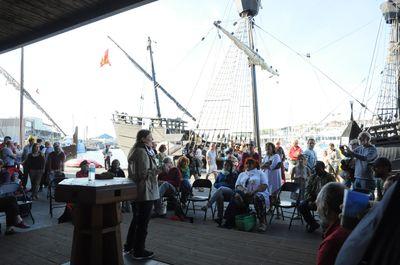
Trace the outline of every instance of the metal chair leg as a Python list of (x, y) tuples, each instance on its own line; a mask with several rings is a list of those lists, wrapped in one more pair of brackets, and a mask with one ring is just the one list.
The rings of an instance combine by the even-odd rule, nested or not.
[(294, 209), (292, 213), (291, 220), (290, 218), (289, 231), (290, 229), (292, 224), (292, 220), (293, 221), (296, 210), (296, 207), (294, 207)]

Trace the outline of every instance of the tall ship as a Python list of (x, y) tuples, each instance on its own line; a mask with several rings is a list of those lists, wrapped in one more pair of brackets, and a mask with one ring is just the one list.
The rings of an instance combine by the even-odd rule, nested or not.
[(381, 4), (381, 8), (386, 24), (390, 26), (390, 35), (387, 52), (386, 62), (382, 78), (382, 84), (378, 98), (375, 114), (376, 118), (378, 124), (367, 128), (373, 138), (373, 143), (377, 146), (380, 156), (388, 157), (392, 162), (394, 169), (400, 170), (400, 24), (400, 0), (390, 0)]
[[(112, 116), (117, 138), (118, 144), (127, 155), (135, 140), (136, 132), (144, 127), (152, 129), (154, 140), (159, 143), (166, 142), (169, 155), (180, 154), (183, 146), (187, 144), (192, 146), (196, 144), (225, 143), (232, 141), (239, 143), (254, 141), (260, 148), (260, 137), (256, 74), (256, 65), (274, 75), (278, 75), (277, 71), (267, 64), (263, 58), (255, 51), (253, 34), (254, 28), (254, 17), (258, 14), (260, 6), (260, 0), (241, 0), (236, 2), (240, 18), (237, 23), (235, 32), (231, 33), (223, 28), (220, 21), (214, 22), (215, 28), (230, 40), (231, 44), (226, 54), (222, 67), (208, 92), (198, 119), (194, 117), (156, 81), (152, 55), (151, 40), (148, 40), (148, 49), (150, 54), (151, 68), (151, 75), (147, 72), (113, 40), (109, 38), (148, 79), (153, 82), (157, 112), (157, 117), (147, 118), (129, 115), (125, 113), (116, 113)], [(180, 119), (162, 118), (157, 94), (160, 89), (187, 117), (197, 123), (194, 129), (188, 130), (186, 121)], [(235, 105), (241, 108), (233, 109)]]
[(385, 66), (382, 72), (382, 78), (375, 109), (373, 113), (373, 120), (372, 124), (366, 124), (366, 126), (360, 128), (354, 120), (350, 122), (344, 133), (348, 139), (357, 138), (357, 133), (363, 130), (368, 131), (372, 137), (372, 143), (377, 147), (379, 156), (388, 158), (392, 163), (393, 170), (400, 170), (400, 24), (400, 0), (389, 0), (382, 3), (380, 7), (385, 22), (390, 28), (389, 41), (387, 47)]
[(126, 156), (128, 155), (129, 151), (136, 141), (136, 136), (138, 131), (145, 128), (151, 130), (155, 143), (164, 143), (167, 147), (167, 153), (170, 155), (181, 155), (184, 142), (188, 137), (187, 122), (180, 118), (170, 118), (162, 117), (158, 94), (159, 90), (163, 93), (188, 117), (194, 121), (197, 121), (191, 113), (184, 107), (165, 89), (156, 80), (155, 68), (153, 60), (152, 41), (150, 37), (148, 39), (148, 44), (147, 48), (149, 52), (151, 67), (151, 75), (141, 66), (116, 42), (110, 37), (108, 37), (123, 53), (135, 67), (143, 73), (146, 78), (153, 83), (156, 104), (157, 117), (148, 117), (128, 115), (127, 113), (114, 112), (112, 119), (116, 133), (118, 146), (121, 148)]

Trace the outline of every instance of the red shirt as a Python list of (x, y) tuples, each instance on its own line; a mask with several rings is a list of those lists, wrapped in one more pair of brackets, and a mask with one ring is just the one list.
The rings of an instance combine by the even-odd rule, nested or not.
[(298, 160), (298, 156), (302, 153), (302, 148), (301, 150), (300, 146), (294, 147), (296, 146), (292, 146), (290, 149), (289, 154), (289, 158), (294, 161), (297, 161)]
[(158, 180), (161, 181), (166, 181), (173, 185), (175, 187), (179, 187), (182, 179), (182, 175), (179, 169), (175, 167), (173, 167), (167, 172), (161, 172), (158, 176)]
[(324, 238), (319, 247), (317, 258), (317, 265), (334, 265), (337, 256), (343, 244), (351, 232), (351, 231), (344, 228), (340, 226), (339, 220), (332, 225), (328, 228), (324, 235)]

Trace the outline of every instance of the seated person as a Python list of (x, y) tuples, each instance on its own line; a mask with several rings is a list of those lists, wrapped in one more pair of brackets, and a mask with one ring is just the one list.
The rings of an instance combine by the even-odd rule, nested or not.
[(114, 174), (115, 177), (124, 178), (125, 178), (125, 174), (123, 170), (120, 167), (120, 163), (118, 159), (114, 159), (111, 164), (111, 166), (108, 170), (108, 172)]
[(182, 179), (181, 173), (178, 168), (174, 167), (171, 158), (165, 157), (162, 162), (163, 163), (162, 168), (162, 172), (158, 176), (159, 190), (159, 194), (160, 198), (154, 202), (154, 209), (155, 213), (153, 217), (163, 216), (162, 211), (162, 198), (167, 197), (172, 200), (173, 200), (175, 204), (177, 203), (175, 195), (181, 185)]
[(310, 177), (306, 188), (304, 200), (300, 204), (298, 208), (299, 211), (302, 215), (307, 224), (307, 232), (312, 233), (321, 226), (314, 218), (311, 213), (311, 211), (315, 211), (317, 208), (315, 202), (316, 198), (322, 187), (326, 184), (330, 182), (335, 182), (336, 180), (334, 176), (325, 171), (325, 164), (321, 161), (316, 161), (315, 172), (317, 172)]
[[(62, 223), (72, 221), (72, 216), (73, 204), (71, 203), (67, 203), (65, 207), (65, 209), (63, 213), (58, 219), (58, 223)], [(76, 178), (87, 178), (89, 173), (89, 169), (88, 162), (87, 160), (83, 160), (80, 164), (80, 171), (76, 172)]]
[(236, 170), (235, 172), (234, 162), (231, 160), (226, 160), (224, 164), (224, 168), (218, 175), (213, 186), (217, 189), (215, 193), (211, 196), (210, 201), (206, 205), (202, 207), (202, 210), (205, 210), (210, 207), (216, 202), (217, 208), (217, 218), (216, 222), (221, 225), (223, 217), (224, 207), (224, 201), (230, 201), (232, 198), (233, 193), (234, 195), (235, 184), (238, 177)]
[(6, 196), (4, 197), (0, 197), (0, 212), (5, 212), (6, 216), (6, 229), (5, 233), (6, 235), (10, 235), (15, 233), (14, 227), (25, 229), (30, 227), (24, 223), (20, 215), (19, 214), (19, 209), (16, 198), (13, 196)]
[(4, 184), (2, 183), (7, 183), (11, 181), (11, 176), (10, 174), (4, 166), (4, 164), (3, 160), (0, 159), (0, 185)]
[(319, 247), (317, 258), (317, 265), (334, 265), (336, 257), (341, 247), (351, 231), (344, 228), (340, 225), (340, 220), (339, 215), (341, 211), (340, 207), (343, 202), (344, 190), (347, 188), (343, 184), (331, 182), (324, 186), (319, 193), (316, 200), (317, 210), (321, 220), (323, 227), (327, 227), (327, 228), (323, 236), (323, 240)]
[(235, 215), (247, 213), (249, 204), (253, 203), (259, 220), (259, 225), (258, 230), (263, 233), (266, 229), (266, 217), (267, 207), (269, 207), (269, 200), (268, 183), (267, 178), (263, 171), (258, 169), (258, 161), (250, 157), (245, 160), (245, 171), (239, 174), (238, 178), (235, 184), (235, 191), (233, 197), (228, 206), (225, 212), (225, 222), (224, 226), (231, 229), (235, 223)]
[(341, 165), (340, 166), (341, 169), (340, 176), (343, 180), (343, 184), (349, 189), (354, 181), (354, 159), (350, 159), (346, 158), (348, 159), (342, 159), (340, 162)]
[(80, 164), (79, 166), (80, 168), (80, 172), (79, 170), (76, 174), (76, 178), (87, 178), (89, 173), (89, 167), (88, 162), (87, 160), (83, 160)]
[(301, 154), (298, 157), (297, 164), (293, 169), (291, 173), (291, 178), (294, 182), (299, 184), (300, 186), (300, 199), (304, 201), (304, 196), (306, 188), (306, 184), (308, 180), (311, 175), (311, 170), (307, 165), (307, 160), (305, 156)]
[(383, 195), (383, 184), (391, 175), (391, 169), (392, 169), (390, 160), (384, 157), (378, 157), (374, 162), (372, 167), (374, 172), (374, 177), (376, 178), (377, 184), (377, 200), (379, 201), (382, 199)]

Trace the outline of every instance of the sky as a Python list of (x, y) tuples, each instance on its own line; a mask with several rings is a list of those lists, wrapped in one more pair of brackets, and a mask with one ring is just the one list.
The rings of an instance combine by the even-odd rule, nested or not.
[[(25, 47), (25, 87), (40, 104), (67, 133), (72, 135), (74, 126), (79, 126), (81, 139), (86, 127), (90, 138), (104, 133), (115, 135), (111, 119), (115, 111), (148, 117), (156, 115), (152, 84), (107, 38), (108, 34), (149, 72), (151, 72), (147, 41), (149, 36), (154, 40), (153, 51), (157, 81), (195, 116), (199, 115), (207, 91), (230, 43), (226, 37), (219, 38), (213, 22), (219, 19), (228, 31), (234, 31), (233, 22), (239, 19), (234, 0), (160, 0), (152, 3), (41, 41)], [(257, 74), (261, 128), (273, 128), (304, 123), (319, 123), (328, 115), (328, 119), (348, 119), (350, 115), (349, 101), (353, 99), (342, 88), (361, 101), (371, 83), (371, 91), (366, 93), (369, 109), (373, 110), (380, 83), (380, 73), (384, 65), (385, 49), (389, 32), (379, 9), (382, 0), (346, 0), (331, 1), (315, 0), (297, 1), (293, 0), (283, 1), (263, 0), (261, 9), (254, 22), (263, 30), (256, 28), (255, 40), (259, 55), (281, 72), (279, 77), (270, 78), (268, 73), (258, 68)], [(0, 87), (3, 96), (10, 100), (2, 101), (1, 117), (15, 117), (19, 115), (18, 93), (0, 76)], [(0, 55), (0, 65), (19, 81), (20, 77), (20, 50), (15, 50)], [(164, 95), (160, 95), (161, 111), (163, 116), (173, 118), (186, 118)], [(384, 23), (378, 40), (376, 61), (373, 65), (373, 74), (368, 74), (380, 23)], [(26, 115), (44, 117), (27, 102), (25, 110)], [(107, 48), (111, 66), (100, 67), (100, 61)], [(310, 64), (315, 66), (337, 83), (342, 89), (330, 81)], [(359, 105), (355, 105), (356, 119), (361, 110)]]

